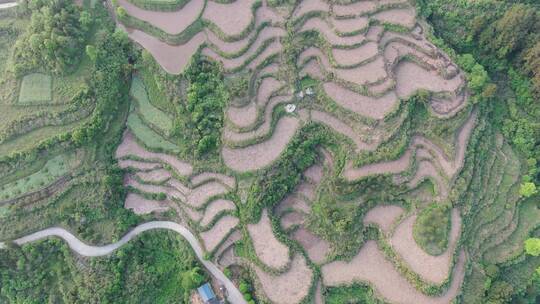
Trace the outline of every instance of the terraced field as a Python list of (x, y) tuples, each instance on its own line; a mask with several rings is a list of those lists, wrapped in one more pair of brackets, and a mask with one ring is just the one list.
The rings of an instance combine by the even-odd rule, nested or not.
[[(62, 76), (35, 74), (2, 79), (10, 92), (0, 94), (0, 134), (0, 156), (6, 158), (19, 150), (31, 150), (65, 131), (76, 143), (64, 149), (62, 140), (47, 144), (39, 163), (0, 165), (0, 223), (11, 214), (17, 214), (16, 204), (38, 209), (40, 205), (61, 206), (75, 195), (72, 191), (92, 185), (104, 194), (106, 202), (120, 200), (122, 230), (152, 219), (174, 221), (186, 227), (200, 245), (204, 258), (231, 275), (235, 283), (250, 281), (254, 288), (239, 288), (247, 301), (237, 298), (238, 303), (299, 303), (324, 303), (351, 289), (372, 300), (391, 303), (477, 303), (488, 284), (485, 265), (526, 267), (522, 241), (540, 227), (537, 199), (520, 197), (519, 190), (524, 162), (488, 121), (491, 107), (473, 103), (467, 80), (469, 75), (455, 63), (455, 54), (447, 54), (431, 42), (431, 27), (418, 17), (415, 7), (406, 0), (321, 1), (305, 0), (291, 4), (250, 0), (223, 1), (207, 0), (172, 1), (120, 0), (106, 3), (119, 27), (142, 52), (133, 51), (124, 65), (132, 69), (112, 118), (101, 126), (105, 135), (93, 144), (77, 142), (79, 127), (93, 115), (95, 105), (68, 100), (55, 89)], [(444, 240), (431, 240), (439, 255), (428, 252), (415, 234), (419, 225), (426, 231), (443, 230)], [(445, 221), (426, 223), (418, 219), (433, 205), (448, 211), (448, 226)], [(192, 66), (217, 61), (218, 85), (208, 88), (213, 71), (193, 76)], [(8, 240), (44, 226), (5, 228)], [(87, 219), (78, 215), (61, 223), (82, 231)], [(207, 141), (217, 149), (204, 155), (194, 152)], [(116, 223), (92, 227), (103, 235)], [(221, 89), (227, 91), (222, 95), (205, 93)], [(100, 161), (108, 162), (110, 168), (100, 167)], [(102, 216), (102, 209), (87, 218)], [(115, 237), (125, 234), (115, 229)], [(196, 137), (197, 144), (186, 142)], [(227, 97), (222, 105), (219, 96)]]

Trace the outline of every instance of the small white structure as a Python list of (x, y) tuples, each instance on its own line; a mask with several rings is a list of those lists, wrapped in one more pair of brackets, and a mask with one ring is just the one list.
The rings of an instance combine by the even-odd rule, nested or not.
[(285, 107), (286, 112), (289, 113), (293, 113), (295, 111), (296, 107), (296, 105), (294, 104), (287, 104)]
[(306, 95), (311, 96), (315, 93), (314, 92), (313, 88), (309, 87), (306, 89)]
[(300, 98), (300, 99), (304, 97), (304, 93), (305, 92), (301, 91), (297, 93), (297, 97)]

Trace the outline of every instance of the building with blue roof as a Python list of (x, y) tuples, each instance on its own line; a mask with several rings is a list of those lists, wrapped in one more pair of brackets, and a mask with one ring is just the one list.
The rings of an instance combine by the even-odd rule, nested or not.
[(205, 304), (219, 304), (220, 302), (217, 298), (213, 291), (211, 285), (208, 283), (206, 283), (201, 286), (197, 288), (197, 290), (201, 298)]

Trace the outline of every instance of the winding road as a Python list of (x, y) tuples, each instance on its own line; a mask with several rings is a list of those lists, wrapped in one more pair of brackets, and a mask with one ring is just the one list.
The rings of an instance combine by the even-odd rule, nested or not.
[[(20, 245), (28, 243), (52, 236), (59, 237), (66, 241), (70, 248), (82, 256), (87, 256), (94, 257), (107, 255), (119, 248), (141, 233), (149, 230), (158, 229), (166, 229), (174, 231), (183, 236), (189, 243), (200, 261), (213, 276), (224, 285), (227, 290), (228, 296), (227, 298), (230, 303), (237, 304), (247, 304), (239, 290), (234, 285), (215, 264), (203, 258), (204, 252), (195, 236), (186, 228), (178, 223), (167, 221), (153, 221), (139, 225), (122, 237), (118, 242), (103, 246), (94, 246), (88, 245), (81, 241), (67, 230), (57, 227), (48, 228), (12, 241), (18, 245)], [(5, 247), (5, 244), (0, 242), (0, 249)]]

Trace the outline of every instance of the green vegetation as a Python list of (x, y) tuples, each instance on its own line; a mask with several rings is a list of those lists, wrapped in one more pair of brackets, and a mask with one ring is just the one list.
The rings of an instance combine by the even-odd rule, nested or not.
[(38, 73), (34, 73), (24, 76), (23, 78), (19, 95), (19, 104), (37, 104), (50, 102), (52, 99), (52, 79), (50, 75), (47, 75)]
[(31, 192), (44, 187), (52, 183), (69, 172), (72, 167), (70, 162), (73, 162), (73, 154), (70, 158), (64, 155), (60, 155), (49, 160), (39, 171), (20, 180), (0, 186), (0, 199), (5, 200), (15, 197), (22, 194)]
[(83, 258), (75, 256), (62, 240), (53, 239), (23, 246), (22, 248), (12, 248), (3, 252), (3, 257), (0, 261), (0, 274), (2, 278), (2, 288), (0, 292), (1, 302), (18, 303), (58, 302), (65, 303), (188, 303), (190, 290), (205, 279), (205, 275), (201, 273), (199, 264), (188, 243), (175, 233), (167, 231), (151, 231), (145, 233), (116, 251), (111, 256), (95, 258)]
[(195, 151), (197, 155), (201, 156), (208, 153), (216, 153), (221, 145), (220, 141), (221, 131), (223, 124), (223, 115), (224, 109), (229, 97), (223, 81), (223, 75), (217, 63), (208, 61), (199, 56), (195, 56), (185, 72), (185, 76), (189, 83), (185, 107), (180, 110), (189, 115), (189, 121), (178, 121), (177, 130), (193, 130), (190, 136), (195, 145)]
[(162, 151), (169, 152), (177, 153), (179, 150), (178, 146), (168, 141), (154, 131), (145, 124), (141, 119), (136, 112), (132, 111), (129, 116), (127, 122), (128, 127), (141, 142), (147, 147), (152, 150)]
[(133, 77), (130, 93), (136, 101), (138, 106), (138, 111), (143, 119), (151, 125), (156, 126), (158, 130), (162, 131), (165, 135), (169, 134), (172, 128), (173, 121), (170, 117), (159, 109), (153, 106), (149, 100), (145, 87), (143, 83), (139, 77)]
[(534, 256), (540, 256), (540, 238), (530, 238), (525, 241), (525, 250), (527, 254)]
[(346, 287), (336, 288), (327, 288), (325, 295), (325, 302), (329, 304), (341, 304), (345, 303), (350, 304), (380, 304), (384, 303), (384, 302), (376, 298), (373, 291), (369, 286), (362, 284), (355, 284)]
[(79, 62), (82, 54), (83, 43), (93, 21), (88, 12), (82, 12), (72, 1), (52, 0), (45, 1), (23, 1), (20, 6), (26, 11), (32, 14), (30, 24), (25, 33), (16, 43), (14, 48), (13, 59), (14, 64), (13, 69), (19, 75), (28, 71), (44, 69), (54, 73), (65, 73)]
[(418, 245), (429, 254), (434, 255), (440, 255), (446, 250), (448, 242), (448, 232), (450, 229), (450, 210), (446, 205), (442, 205), (438, 203), (434, 203), (421, 211), (414, 225), (413, 231), (413, 235)]
[(530, 197), (535, 194), (537, 193), (536, 185), (534, 183), (530, 182), (526, 182), (522, 184), (519, 191), (521, 196), (526, 197)]

